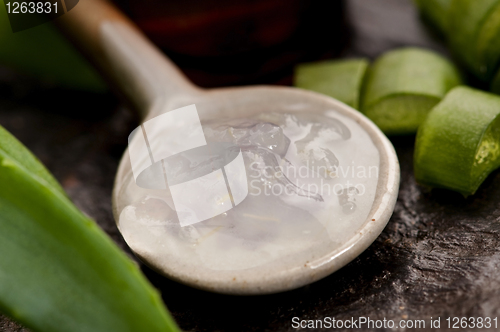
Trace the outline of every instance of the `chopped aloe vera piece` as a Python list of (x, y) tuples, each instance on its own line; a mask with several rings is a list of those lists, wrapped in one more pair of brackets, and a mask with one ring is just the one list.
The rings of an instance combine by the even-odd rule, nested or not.
[(163, 304), (159, 295), (139, 270), (94, 222), (83, 215), (69, 200), (50, 174), (24, 146), (0, 127), (0, 310), (33, 330), (43, 332), (65, 332), (156, 331), (160, 332), (179, 331)]
[(373, 107), (365, 114), (373, 120), (382, 131), (387, 134), (408, 134), (415, 133), (420, 125), (425, 119), (428, 113), (441, 99), (436, 97), (413, 95), (409, 94), (407, 95), (395, 95), (391, 97), (383, 99)]
[(297, 87), (322, 93), (337, 99), (352, 107), (357, 109), (359, 105), (360, 91), (365, 74), (369, 64), (368, 60), (364, 59), (349, 59), (347, 60), (336, 60), (302, 64), (297, 66), (295, 72), (294, 85)]
[(414, 48), (405, 48), (386, 53), (378, 58), (368, 73), (362, 98), (362, 112), (378, 125), (385, 134), (408, 134), (415, 133), (427, 114), (444, 96), (449, 90), (461, 83), (460, 75), (452, 63), (443, 57), (431, 51)]
[(414, 171), (417, 182), (427, 186), (445, 188), (460, 192), (465, 196), (474, 194), (480, 185), (491, 172), (500, 166), (500, 96), (466, 87), (458, 87), (450, 91), (447, 95), (429, 114), (425, 121), (418, 130), (414, 159)]
[[(481, 63), (477, 47), (478, 37), (484, 24), (488, 21), (489, 16), (499, 2), (499, 0), (453, 0), (450, 6), (449, 19), (449, 30), (448, 39), (451, 47), (458, 58), (479, 78), (484, 80), (488, 79), (489, 72), (487, 68)], [(487, 35), (491, 33), (488, 27), (486, 27), (487, 32), (482, 32)], [(485, 35), (484, 40), (487, 41), (488, 39)]]
[(448, 15), (450, 6), (452, 0), (415, 0), (416, 3), (423, 17), (433, 25), (441, 34), (446, 35), (448, 28)]

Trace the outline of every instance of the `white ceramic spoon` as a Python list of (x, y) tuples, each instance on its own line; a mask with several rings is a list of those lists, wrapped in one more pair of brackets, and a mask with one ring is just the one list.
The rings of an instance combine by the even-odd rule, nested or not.
[[(250, 117), (262, 112), (305, 112), (321, 114), (329, 113), (348, 122), (354, 131), (363, 132), (369, 143), (359, 148), (379, 155), (379, 174), (369, 211), (362, 220), (357, 220), (354, 228), (335, 235), (339, 242), (334, 245), (307, 249), (300, 254), (288, 256), (281, 254), (259, 265), (246, 265), (242, 261), (239, 268), (222, 268), (224, 261), (213, 260), (207, 263), (201, 258), (200, 264), (195, 264), (185, 259), (184, 252), (164, 249), (168, 238), (148, 238), (141, 229), (133, 229), (128, 225), (120, 224), (120, 216), (136, 189), (131, 182), (131, 166), (128, 150), (124, 154), (117, 173), (113, 195), (113, 210), (115, 219), (127, 243), (140, 259), (163, 275), (191, 286), (216, 292), (232, 294), (258, 294), (278, 292), (299, 287), (323, 278), (350, 262), (370, 245), (382, 231), (392, 214), (398, 193), (400, 172), (397, 157), (390, 142), (374, 124), (359, 112), (332, 98), (295, 88), (263, 86), (211, 89), (207, 90), (194, 86), (183, 75), (137, 28), (114, 7), (99, 0), (86, 0), (81, 2), (74, 9), (57, 20), (61, 28), (96, 65), (115, 89), (139, 111), (144, 121), (164, 113), (195, 103), (201, 122), (214, 119)], [(228, 255), (238, 255), (240, 248), (230, 249)], [(331, 220), (319, 220), (324, 225)], [(294, 243), (290, 243), (288, 248), (294, 248)], [(237, 261), (239, 257), (231, 257)]]

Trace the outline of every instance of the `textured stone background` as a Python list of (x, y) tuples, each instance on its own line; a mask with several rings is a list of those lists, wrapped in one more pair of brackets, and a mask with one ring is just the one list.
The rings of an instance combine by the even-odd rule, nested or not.
[[(143, 266), (144, 271), (154, 285), (161, 290), (166, 304), (183, 330), (188, 331), (293, 331), (290, 320), (296, 316), (302, 319), (319, 319), (328, 316), (340, 319), (363, 316), (373, 319), (426, 319), (453, 316), (500, 316), (500, 172), (493, 173), (474, 197), (466, 199), (457, 194), (443, 190), (428, 192), (417, 186), (412, 175), (413, 137), (393, 138), (402, 168), (401, 189), (393, 217), (380, 237), (358, 258), (334, 274), (313, 284), (293, 291), (269, 296), (237, 297), (213, 294), (193, 289), (165, 279)], [(111, 212), (110, 198), (114, 175), (129, 132), (136, 126), (138, 119), (109, 95), (98, 96), (60, 90), (22, 77), (4, 68), (0, 70), (0, 123), (13, 133), (39, 157), (61, 182), (76, 205), (97, 221), (116, 242), (130, 254), (115, 226)], [(409, 0), (345, 0), (345, 8), (349, 27), (348, 43), (342, 51), (342, 56), (367, 56), (372, 58), (389, 49), (408, 45), (428, 47), (445, 53), (443, 47), (431, 38), (418, 19), (417, 13)], [(28, 331), (6, 318), (0, 316), (0, 331)]]

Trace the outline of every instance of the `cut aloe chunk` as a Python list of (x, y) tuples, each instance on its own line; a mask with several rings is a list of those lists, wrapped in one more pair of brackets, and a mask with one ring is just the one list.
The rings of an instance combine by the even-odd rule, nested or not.
[(406, 134), (415, 133), (418, 127), (423, 121), (428, 113), (444, 96), (449, 90), (461, 83), (460, 75), (452, 63), (436, 53), (422, 49), (406, 48), (388, 52), (378, 58), (367, 75), (361, 110), (387, 134)]
[(500, 96), (466, 87), (458, 87), (450, 91), (447, 95), (430, 113), (419, 129), (416, 140), (414, 159), (414, 171), (417, 182), (427, 186), (445, 188), (460, 192), (465, 196), (474, 194), (482, 182), (492, 171), (500, 166)]
[(55, 180), (26, 148), (0, 126), (0, 310), (35, 331), (44, 332), (65, 332), (156, 331), (160, 332), (179, 331), (163, 304), (159, 295), (141, 273), (139, 269), (106, 235), (95, 223), (86, 217), (71, 203)]
[[(449, 29), (448, 38), (450, 46), (455, 54), (475, 75), (481, 79), (486, 80), (491, 73), (482, 61), (478, 49), (478, 43), (484, 46), (480, 46), (483, 50), (492, 33), (491, 27), (485, 26), (485, 31), (482, 31), (483, 26), (487, 21), (499, 2), (499, 0), (453, 0), (450, 6), (449, 19)], [(483, 35), (480, 42), (479, 35)]]
[(452, 0), (415, 0), (416, 3), (423, 17), (435, 27), (442, 35), (446, 36), (448, 29), (448, 17), (450, 5)]
[(368, 60), (364, 59), (349, 59), (347, 60), (336, 60), (302, 64), (297, 66), (295, 72), (294, 85), (297, 87), (322, 93), (337, 99), (352, 107), (357, 109), (359, 105), (360, 91), (365, 74), (369, 64)]

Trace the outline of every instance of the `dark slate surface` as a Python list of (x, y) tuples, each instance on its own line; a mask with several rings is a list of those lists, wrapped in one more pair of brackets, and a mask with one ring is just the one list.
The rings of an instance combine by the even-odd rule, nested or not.
[[(442, 328), (446, 317), (500, 316), (500, 172), (492, 173), (475, 196), (465, 199), (457, 194), (443, 190), (428, 192), (417, 186), (412, 175), (413, 137), (393, 138), (402, 168), (401, 188), (394, 214), (385, 230), (370, 248), (343, 269), (316, 283), (293, 291), (274, 295), (249, 297), (224, 296), (196, 290), (165, 279), (144, 267), (144, 272), (162, 292), (165, 302), (182, 329), (186, 331), (293, 331), (292, 318), (308, 319), (366, 317), (373, 319), (425, 319), (428, 331), (430, 317), (441, 317)], [(0, 69), (0, 122), (32, 150), (59, 179), (77, 206), (94, 218), (123, 249), (130, 253), (115, 227), (110, 207), (110, 198), (114, 175), (129, 132), (137, 125), (137, 118), (109, 95), (99, 96), (62, 90), (23, 78), (6, 69)], [(349, 43), (342, 52), (343, 56), (363, 56), (374, 57), (388, 49), (408, 45), (423, 46), (446, 53), (439, 43), (431, 39), (419, 21), (410, 0), (346, 0), (346, 13), (350, 27)], [(28, 331), (6, 318), (0, 316), (0, 331)]]

